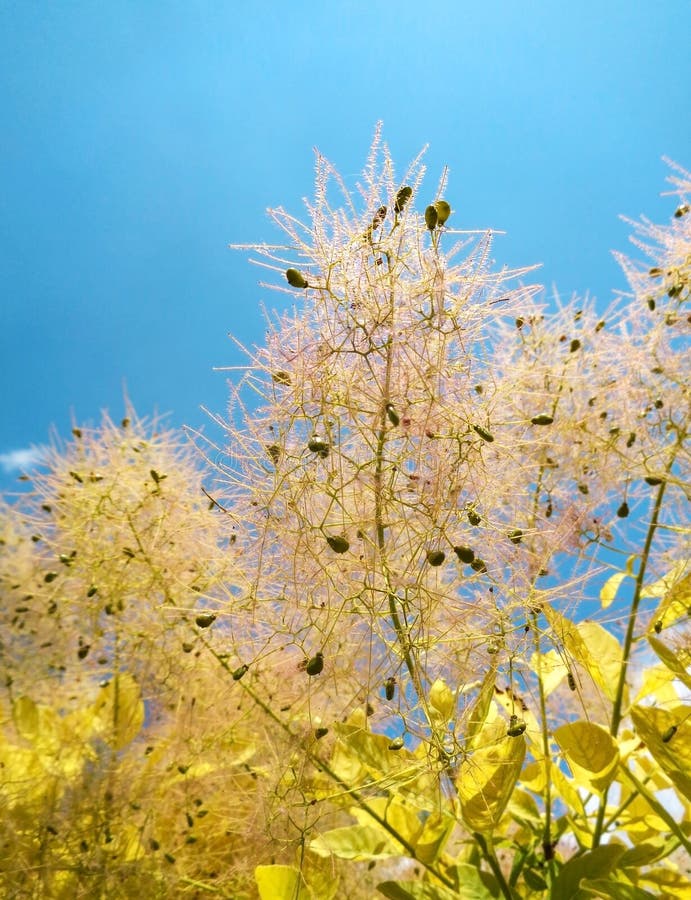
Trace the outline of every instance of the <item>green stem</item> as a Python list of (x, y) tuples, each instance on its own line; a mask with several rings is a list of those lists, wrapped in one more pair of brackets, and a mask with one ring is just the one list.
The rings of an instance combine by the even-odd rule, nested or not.
[(498, 882), (502, 895), (508, 900), (513, 900), (513, 895), (502, 871), (493, 849), (488, 843), (483, 834), (475, 832), (473, 836), (483, 855)]
[[(610, 730), (611, 735), (616, 739), (624, 712), (624, 699), (628, 667), (641, 598), (643, 586), (653, 540), (656, 532), (666, 486), (666, 479), (662, 480), (657, 493), (641, 556), (640, 564), (636, 579), (622, 652), (622, 659), (613, 706)], [(599, 846), (603, 834), (609, 788), (603, 794), (598, 810), (593, 837), (592, 848)], [(666, 473), (670, 471), (676, 455), (672, 454), (668, 463)]]

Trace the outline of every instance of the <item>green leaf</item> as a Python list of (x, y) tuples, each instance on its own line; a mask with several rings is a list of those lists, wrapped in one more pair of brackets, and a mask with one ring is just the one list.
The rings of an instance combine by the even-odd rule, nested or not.
[(617, 865), (626, 848), (616, 843), (611, 843), (596, 848), (580, 856), (574, 857), (564, 865), (552, 886), (550, 900), (572, 900), (577, 894), (582, 880), (589, 878), (596, 879), (607, 878)]
[(491, 892), (484, 884), (477, 868), (469, 865), (460, 865), (454, 868), (453, 873), (458, 877), (458, 890), (454, 891), (442, 885), (436, 885), (420, 881), (387, 881), (377, 885), (377, 890), (389, 900), (459, 900), (459, 896), (465, 900), (490, 900), (497, 895)]
[(593, 723), (580, 720), (573, 723), (567, 724), (555, 730), (554, 737), (560, 747), (576, 781), (583, 787), (602, 793), (609, 787), (616, 773), (619, 760), (619, 752), (616, 742), (604, 728)]
[(615, 881), (611, 879), (601, 879), (583, 879), (581, 883), (582, 888), (590, 889), (597, 892), (598, 897), (612, 898), (612, 900), (655, 900), (660, 895), (654, 895), (646, 891), (627, 883)]
[(264, 865), (255, 867), (255, 878), (259, 892), (260, 900), (314, 900), (312, 893), (305, 884), (299, 871), (295, 867), (286, 865)]

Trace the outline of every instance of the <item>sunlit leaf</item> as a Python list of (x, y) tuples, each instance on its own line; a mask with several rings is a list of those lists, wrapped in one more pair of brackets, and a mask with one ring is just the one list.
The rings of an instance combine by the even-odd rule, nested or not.
[(530, 660), (530, 667), (532, 671), (541, 676), (544, 691), (546, 696), (552, 693), (559, 685), (567, 675), (568, 671), (563, 659), (555, 650), (551, 650), (545, 653), (533, 654)]
[(560, 747), (576, 781), (585, 787), (601, 793), (609, 786), (615, 774), (619, 760), (619, 753), (616, 742), (605, 729), (593, 723), (581, 720), (564, 725), (554, 731), (554, 737)]
[(679, 620), (688, 616), (691, 605), (691, 573), (677, 582), (673, 581), (679, 572), (688, 566), (688, 562), (681, 562), (666, 576), (643, 591), (642, 596), (659, 596), (663, 598), (650, 619), (659, 624), (661, 628), (669, 627)]
[(660, 659), (674, 674), (685, 686), (691, 690), (691, 676), (677, 652), (669, 647), (663, 642), (651, 634), (647, 634), (647, 639), (650, 645), (656, 654)]
[(313, 896), (305, 884), (298, 869), (285, 865), (264, 865), (255, 867), (255, 878), (259, 893), (260, 900), (314, 900)]
[(116, 749), (120, 749), (130, 742), (139, 732), (144, 721), (145, 711), (139, 687), (134, 678), (128, 672), (115, 676), (102, 688), (93, 708), (94, 732)]
[(356, 861), (366, 861), (386, 859), (399, 856), (404, 852), (401, 844), (380, 827), (356, 824), (330, 830), (319, 835), (310, 842), (309, 850), (321, 856), (334, 856), (338, 858)]
[(428, 697), (430, 705), (439, 713), (441, 718), (446, 721), (451, 718), (455, 705), (455, 699), (454, 692), (451, 690), (443, 679), (436, 679), (430, 689)]
[(26, 740), (33, 742), (37, 737), (39, 733), (39, 711), (38, 707), (33, 700), (26, 696), (21, 696), (13, 703), (12, 712), (14, 723), (18, 733)]
[(465, 733), (466, 739), (466, 745), (468, 749), (474, 748), (476, 738), (486, 722), (494, 693), (496, 678), (496, 665), (490, 665), (483, 679), (479, 692), (468, 713)]
[(526, 753), (526, 739), (522, 736), (515, 738), (506, 737), (484, 746), (480, 746), (461, 763), (457, 780), (457, 784), (462, 814), (465, 823), (470, 830), (482, 833), (491, 832), (499, 822), (517, 782)]
[(593, 622), (582, 622), (577, 625), (561, 614), (547, 603), (543, 611), (550, 625), (571, 656), (584, 668), (609, 700), (614, 700), (616, 695), (619, 671), (621, 664), (621, 648), (615, 637), (598, 624)]
[[(656, 761), (673, 782), (675, 786), (686, 798), (691, 800), (691, 707), (683, 704), (673, 708), (633, 706), (631, 710), (631, 717), (637, 732)], [(665, 742), (664, 738), (671, 728), (675, 729), (673, 737)]]

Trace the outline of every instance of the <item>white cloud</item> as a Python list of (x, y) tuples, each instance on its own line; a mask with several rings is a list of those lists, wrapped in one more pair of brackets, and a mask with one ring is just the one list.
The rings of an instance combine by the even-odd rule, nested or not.
[(9, 473), (17, 471), (24, 471), (38, 465), (43, 461), (45, 452), (44, 448), (39, 447), (23, 448), (6, 453), (0, 454), (0, 466), (4, 472)]

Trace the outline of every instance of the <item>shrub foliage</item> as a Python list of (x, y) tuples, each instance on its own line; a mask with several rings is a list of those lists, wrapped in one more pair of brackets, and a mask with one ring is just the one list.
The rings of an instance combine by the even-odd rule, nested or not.
[(316, 193), (304, 224), (281, 208), (270, 211), (285, 242), (249, 247), (285, 311), (268, 315), (265, 345), (246, 350), (247, 368), (231, 387), (231, 407), (216, 445), (195, 436), (212, 467), (175, 434), (135, 417), (74, 430), (71, 442), (54, 448), (28, 491), (2, 509), (2, 639), (0, 884), (10, 897), (167, 897), (356, 898), (380, 895), (398, 900), (472, 898), (678, 897), (691, 890), (687, 868), (691, 787), (688, 618), (691, 601), (688, 356), (691, 217), (685, 198), (691, 176), (675, 167), (672, 182), (680, 204), (667, 225), (637, 224), (635, 239), (647, 262), (621, 261), (632, 289), (602, 312), (591, 299), (546, 302), (526, 271), (497, 270), (492, 258), (492, 233), (464, 231), (444, 174), (435, 193), (424, 187), (421, 156), (399, 180), (378, 133), (360, 183), (351, 192), (329, 162), (317, 156)]

